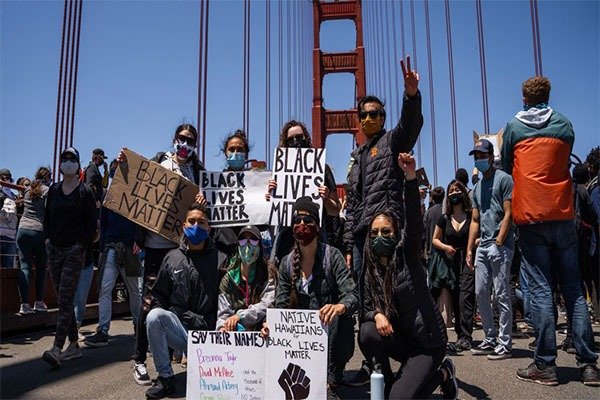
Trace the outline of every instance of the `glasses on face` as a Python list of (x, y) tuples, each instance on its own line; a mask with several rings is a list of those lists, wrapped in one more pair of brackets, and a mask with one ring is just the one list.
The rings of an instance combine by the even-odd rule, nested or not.
[(240, 239), (238, 242), (240, 246), (245, 246), (249, 243), (248, 242), (253, 246), (257, 246), (259, 242), (259, 240), (257, 239), (253, 239), (249, 238), (247, 239)]
[(186, 136), (180, 134), (180, 135), (177, 136), (177, 140), (182, 143), (185, 143), (189, 145), (193, 146), (197, 143), (196, 142), (195, 138)]
[(312, 216), (308, 215), (297, 215), (293, 220), (293, 224), (296, 225), (303, 223), (306, 225), (312, 225), (316, 224), (316, 220)]
[(307, 145), (307, 142), (303, 134), (300, 134), (286, 139), (286, 143), (288, 147), (301, 147)]
[(74, 162), (76, 163), (77, 161), (75, 157), (72, 157), (66, 156), (61, 158), (61, 162)]
[(380, 229), (374, 228), (370, 230), (370, 235), (371, 237), (375, 237), (381, 234), (381, 236), (388, 237), (392, 235), (393, 234), (393, 230), (391, 228), (385, 227)]
[(359, 114), (359, 118), (362, 120), (367, 118), (367, 116), (371, 117), (372, 119), (376, 118), (380, 116), (383, 116), (383, 112), (380, 110), (375, 110), (371, 111), (360, 111)]
[(11, 176), (7, 175), (1, 175), (0, 178), (0, 180), (5, 181), (10, 181), (12, 180)]

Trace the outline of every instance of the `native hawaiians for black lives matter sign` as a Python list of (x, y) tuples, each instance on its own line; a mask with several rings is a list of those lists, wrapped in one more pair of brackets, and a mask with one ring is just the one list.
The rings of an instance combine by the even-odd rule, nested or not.
[(124, 150), (128, 162), (120, 163), (105, 197), (103, 205), (107, 208), (160, 235), (174, 242), (178, 243), (183, 233), (183, 224), (189, 206), (194, 202), (196, 195), (199, 191), (198, 187), (183, 177), (163, 167), (159, 164), (149, 160), (129, 150)]
[(267, 309), (267, 321), (269, 328), (267, 364), (265, 374), (265, 381), (270, 383), (265, 387), (265, 399), (325, 399), (327, 395), (327, 365), (328, 347), (327, 326), (321, 324), (318, 310)]
[(269, 224), (275, 226), (279, 225), (292, 226), (292, 209), (295, 202), (299, 197), (310, 196), (318, 204), (322, 213), (323, 204), (318, 189), (324, 185), (325, 163), (326, 149), (318, 148), (275, 148), (273, 171), (273, 178), (277, 183), (277, 187), (271, 197), (272, 206), (270, 215)]
[(186, 399), (203, 400), (215, 399), (224, 400), (232, 399), (251, 400), (264, 400), (266, 352), (267, 342), (258, 332), (244, 332), (188, 331), (188, 345), (187, 386)]
[(272, 175), (270, 171), (237, 171), (217, 172), (201, 171), (201, 189), (207, 202), (207, 210), (211, 227), (225, 227), (251, 225), (268, 225), (271, 207), (271, 203), (265, 199), (265, 192)]

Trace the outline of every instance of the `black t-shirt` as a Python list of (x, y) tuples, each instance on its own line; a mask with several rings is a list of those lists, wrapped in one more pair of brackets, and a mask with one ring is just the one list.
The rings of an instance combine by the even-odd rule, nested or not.
[(437, 222), (437, 226), (442, 230), (443, 237), (442, 238), (442, 242), (453, 247), (457, 250), (465, 250), (467, 246), (468, 237), (470, 224), (471, 220), (471, 216), (468, 214), (463, 224), (460, 229), (456, 231), (449, 220), (450, 217), (446, 216), (446, 214), (442, 214)]
[(91, 162), (85, 169), (85, 182), (92, 190), (94, 194), (96, 201), (102, 201), (103, 193), (102, 176), (97, 165)]

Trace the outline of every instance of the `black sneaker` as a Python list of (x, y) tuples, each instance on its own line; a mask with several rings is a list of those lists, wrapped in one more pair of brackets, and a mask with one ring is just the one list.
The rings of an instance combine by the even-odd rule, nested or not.
[(573, 342), (571, 338), (567, 337), (561, 342), (559, 346), (561, 349), (569, 354), (576, 354), (576, 350), (574, 346)]
[(371, 372), (369, 368), (364, 362), (360, 369), (347, 381), (344, 383), (348, 386), (357, 387), (365, 385), (370, 383), (370, 378)]
[(150, 385), (153, 383), (152, 382), (149, 376), (146, 368), (146, 364), (142, 363), (135, 363), (134, 366), (133, 376), (137, 384), (147, 386), (145, 385)]
[(518, 379), (525, 381), (534, 382), (542, 385), (551, 386), (557, 386), (558, 382), (556, 374), (556, 366), (548, 366), (541, 370), (535, 363), (531, 363), (528, 367), (517, 369), (517, 375)]
[(486, 355), (491, 354), (493, 353), (497, 343), (484, 340), (478, 346), (471, 348), (471, 353), (475, 355)]
[(528, 346), (529, 350), (534, 351), (536, 350), (537, 346), (537, 339), (534, 339), (533, 341), (528, 344)]
[(103, 347), (108, 345), (108, 334), (107, 334), (102, 331), (98, 331), (93, 335), (86, 337), (83, 343), (88, 346), (95, 347)]
[(440, 369), (445, 369), (447, 372), (447, 378), (440, 384), (440, 388), (444, 399), (457, 399), (458, 395), (458, 385), (456, 379), (456, 372), (455, 367), (453, 362), (450, 358), (446, 357), (441, 364)]
[(158, 378), (153, 381), (153, 385), (146, 391), (146, 399), (160, 399), (169, 395), (175, 392), (175, 381), (173, 376), (169, 377), (164, 377), (158, 376)]
[(501, 344), (500, 344), (494, 349), (493, 353), (487, 355), (488, 360), (500, 360), (504, 359), (512, 357), (511, 356), (511, 349), (510, 349), (505, 346)]
[(469, 351), (472, 349), (472, 345), (471, 341), (463, 337), (464, 338), (460, 338), (455, 344), (456, 352)]
[(581, 369), (582, 382), (586, 385), (595, 387), (600, 386), (600, 376), (599, 369), (595, 366), (591, 365), (587, 365)]

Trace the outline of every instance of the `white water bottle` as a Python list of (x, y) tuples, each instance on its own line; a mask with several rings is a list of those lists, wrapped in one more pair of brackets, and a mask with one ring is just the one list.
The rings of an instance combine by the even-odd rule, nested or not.
[(370, 376), (370, 400), (384, 400), (384, 377), (382, 373), (381, 374), (381, 369), (380, 365), (373, 362), (374, 367), (372, 372)]

